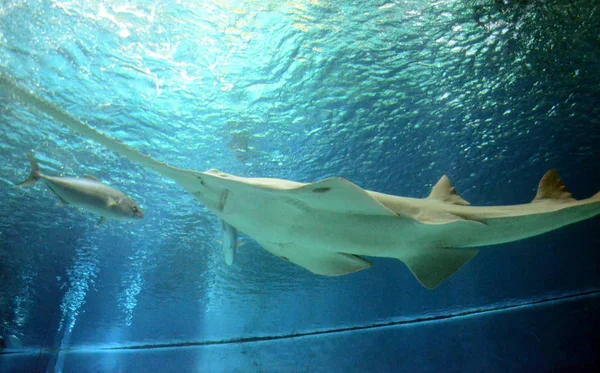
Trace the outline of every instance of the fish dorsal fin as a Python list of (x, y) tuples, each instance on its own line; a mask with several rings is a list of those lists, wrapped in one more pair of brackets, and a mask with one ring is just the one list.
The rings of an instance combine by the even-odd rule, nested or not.
[(99, 180), (93, 176), (89, 175), (85, 175), (85, 178), (89, 179), (99, 182), (101, 181)]
[(449, 178), (445, 175), (440, 178), (440, 179), (435, 185), (427, 199), (433, 199), (452, 204), (461, 205), (470, 205), (471, 204), (458, 195)]
[(540, 181), (536, 196), (533, 201), (533, 203), (551, 200), (559, 202), (571, 202), (576, 201), (566, 187), (556, 171), (552, 169), (545, 174)]

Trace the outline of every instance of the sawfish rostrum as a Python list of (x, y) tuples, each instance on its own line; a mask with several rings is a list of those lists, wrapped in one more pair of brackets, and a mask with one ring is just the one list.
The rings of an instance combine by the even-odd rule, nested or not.
[(36, 161), (32, 154), (26, 154), (29, 160), (32, 168), (30, 176), (27, 180), (17, 185), (23, 188), (32, 186), (42, 178), (53, 193), (59, 198), (62, 205), (70, 205), (78, 207), (101, 216), (98, 224), (102, 224), (108, 218), (118, 220), (131, 220), (143, 218), (144, 214), (137, 204), (130, 198), (120, 191), (99, 181), (91, 176), (86, 176), (85, 178), (65, 177), (53, 177), (42, 174)]

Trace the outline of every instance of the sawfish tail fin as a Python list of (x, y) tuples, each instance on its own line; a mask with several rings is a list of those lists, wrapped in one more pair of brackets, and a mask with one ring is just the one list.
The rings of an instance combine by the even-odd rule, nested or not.
[(42, 177), (42, 175), (40, 171), (39, 166), (33, 155), (31, 153), (27, 153), (26, 155), (31, 165), (31, 171), (30, 175), (28, 179), (18, 184), (17, 186), (22, 188), (31, 187)]

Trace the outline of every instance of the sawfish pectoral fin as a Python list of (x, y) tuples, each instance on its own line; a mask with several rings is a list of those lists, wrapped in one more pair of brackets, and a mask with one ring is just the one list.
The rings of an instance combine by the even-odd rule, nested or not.
[(444, 249), (437, 249), (426, 251), (421, 254), (407, 258), (398, 258), (404, 263), (423, 286), (429, 289), (433, 289), (455, 273), (479, 252), (477, 249), (461, 249), (448, 248)]

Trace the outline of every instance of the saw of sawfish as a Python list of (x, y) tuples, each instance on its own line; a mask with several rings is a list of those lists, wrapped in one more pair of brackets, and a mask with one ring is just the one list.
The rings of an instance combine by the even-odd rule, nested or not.
[(535, 197), (531, 203), (517, 205), (480, 207), (472, 206), (458, 195), (447, 177), (443, 176), (433, 188), (428, 197), (423, 199), (394, 196), (365, 190), (343, 178), (335, 177), (309, 184), (270, 178), (245, 178), (224, 173), (214, 169), (203, 172), (175, 168), (142, 154), (86, 125), (48, 102), (21, 88), (9, 78), (0, 76), (0, 85), (8, 87), (14, 95), (85, 137), (94, 140), (126, 158), (173, 180), (190, 193), (203, 205), (228, 224), (252, 238), (270, 253), (319, 275), (335, 276), (348, 274), (371, 267), (372, 263), (362, 256), (393, 258), (403, 261), (420, 283), (427, 288), (434, 288), (456, 272), (478, 253), (476, 247), (511, 242), (542, 234), (600, 214), (600, 192), (588, 199), (574, 200), (556, 172), (551, 170), (542, 177)]

